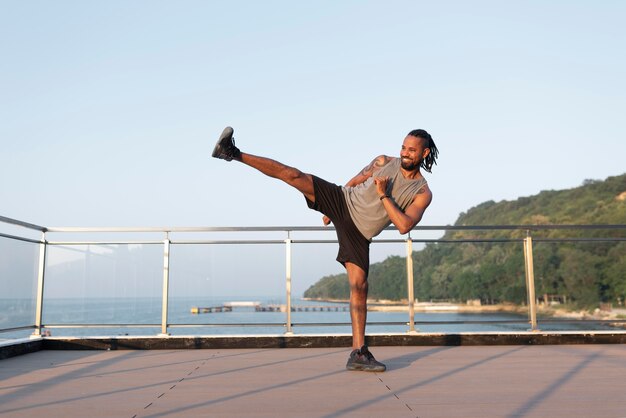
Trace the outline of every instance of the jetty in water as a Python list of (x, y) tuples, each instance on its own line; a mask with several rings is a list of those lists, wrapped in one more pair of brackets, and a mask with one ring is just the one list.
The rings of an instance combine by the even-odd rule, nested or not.
[[(191, 313), (196, 314), (213, 313), (232, 312), (234, 308), (247, 308), (254, 309), (255, 312), (287, 312), (287, 305), (283, 304), (263, 304), (259, 302), (227, 302), (222, 305), (203, 307), (197, 307), (195, 306), (191, 308)], [(291, 305), (291, 312), (344, 312), (349, 311), (349, 305), (345, 304), (336, 304), (334, 305)]]
[[(291, 312), (344, 312), (349, 310), (349, 305), (291, 305)], [(261, 305), (256, 308), (257, 312), (287, 312), (287, 306), (283, 304), (278, 304), (276, 305)]]
[(228, 306), (222, 306), (198, 307), (192, 307), (191, 309), (191, 313), (194, 314), (211, 313), (228, 312), (232, 312), (232, 307)]

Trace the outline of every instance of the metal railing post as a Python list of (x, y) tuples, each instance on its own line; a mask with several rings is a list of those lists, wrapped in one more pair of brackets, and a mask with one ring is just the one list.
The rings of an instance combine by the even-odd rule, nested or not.
[(34, 337), (38, 337), (42, 335), (41, 331), (42, 325), (43, 303), (44, 284), (47, 249), (46, 234), (42, 231), (42, 237), (39, 246), (39, 257), (37, 289), (36, 300), (35, 325), (35, 329), (32, 335)]
[(169, 234), (167, 231), (165, 238), (163, 242), (164, 246), (163, 276), (162, 304), (162, 309), (161, 332), (158, 336), (169, 336), (168, 329), (168, 313), (169, 291), (169, 282), (170, 248), (170, 243)]
[(292, 241), (288, 230), (288, 236), (285, 241), (286, 247), (286, 328), (285, 335), (293, 335), (292, 327), (291, 312), (291, 286), (292, 264), (291, 249), (292, 251)]
[(529, 231), (527, 231), (527, 236), (524, 240), (524, 252), (527, 294), (529, 310), (529, 319), (531, 326), (531, 331), (538, 331), (537, 320), (536, 301), (534, 281), (534, 272), (533, 255), (532, 238)]
[(409, 325), (408, 333), (412, 334), (417, 332), (415, 328), (415, 313), (414, 304), (415, 300), (413, 280), (414, 277), (413, 272), (413, 262), (412, 257), (413, 249), (412, 244), (413, 242), (411, 238), (410, 233), (406, 241), (407, 261), (406, 259), (407, 277), (407, 283), (409, 315), (409, 320), (408, 327)]

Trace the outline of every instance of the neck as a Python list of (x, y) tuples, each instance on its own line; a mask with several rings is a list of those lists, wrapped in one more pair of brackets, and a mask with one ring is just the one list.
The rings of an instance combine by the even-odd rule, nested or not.
[(409, 179), (418, 179), (423, 177), (421, 174), (419, 166), (415, 169), (411, 170), (407, 170), (401, 167), (400, 171), (404, 178)]

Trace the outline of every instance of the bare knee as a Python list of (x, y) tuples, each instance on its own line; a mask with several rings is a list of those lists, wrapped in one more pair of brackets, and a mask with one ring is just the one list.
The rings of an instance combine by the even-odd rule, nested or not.
[(314, 201), (314, 191), (313, 180), (311, 175), (302, 172), (296, 168), (288, 167), (281, 174), (281, 179), (286, 183), (295, 188), (305, 195), (309, 200)]
[(367, 299), (368, 289), (367, 273), (360, 267), (350, 262), (346, 262), (345, 266), (348, 274), (348, 278), (350, 287), (351, 295), (358, 298)]
[(350, 289), (352, 294), (356, 296), (363, 297), (367, 297), (368, 291), (368, 284), (367, 280), (358, 280), (360, 281), (355, 281), (351, 283), (350, 284)]
[(287, 167), (282, 174), (284, 181), (290, 184), (293, 184), (303, 180), (305, 178), (305, 174), (304, 173), (297, 169), (292, 167)]

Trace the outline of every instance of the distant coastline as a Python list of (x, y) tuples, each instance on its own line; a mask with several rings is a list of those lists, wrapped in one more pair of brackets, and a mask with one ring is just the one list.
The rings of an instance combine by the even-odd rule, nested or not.
[[(524, 315), (528, 313), (528, 307), (524, 305), (517, 305), (509, 303), (489, 305), (473, 304), (464, 304), (444, 302), (416, 302), (414, 305), (415, 312), (427, 313), (431, 312), (490, 313), (502, 312), (520, 314)], [(537, 307), (537, 312), (540, 316), (565, 319), (594, 320), (605, 320), (626, 319), (626, 309), (619, 308), (615, 309), (605, 310), (596, 309), (592, 311), (576, 309), (572, 309), (564, 305), (547, 305), (539, 304)], [(408, 301), (368, 300), (368, 311), (389, 312), (408, 312)], [(332, 303), (349, 303), (348, 299), (301, 298), (303, 300)]]

